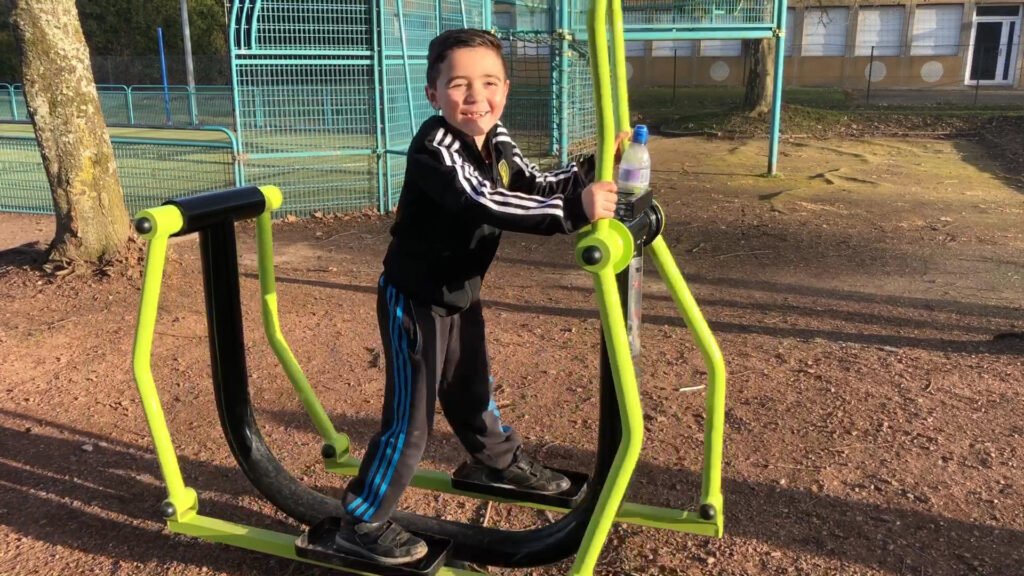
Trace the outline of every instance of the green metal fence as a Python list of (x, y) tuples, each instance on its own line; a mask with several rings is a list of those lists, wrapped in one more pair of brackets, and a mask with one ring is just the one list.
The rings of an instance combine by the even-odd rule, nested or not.
[[(234, 119), (232, 94), (230, 86), (198, 86), (191, 88), (184, 86), (140, 85), (132, 86), (99, 84), (97, 88), (101, 106), (108, 126), (173, 127), (185, 128), (203, 126), (233, 126)], [(0, 84), (0, 121), (29, 121), (22, 85)]]
[[(423, 95), (428, 43), (441, 31), (457, 27), (491, 27), (489, 0), (379, 0), (363, 5), (326, 1), (302, 3), (271, 0), (242, 0), (235, 3), (231, 17), (232, 60), (238, 133), (245, 158), (246, 179), (255, 182), (276, 175), (286, 197), (285, 211), (302, 215), (316, 210), (343, 211), (374, 207), (387, 212), (396, 204), (404, 174), (406, 149), (421, 123), (435, 113)], [(541, 164), (546, 159), (562, 160), (594, 148), (594, 120), (586, 45), (546, 30), (537, 32), (502, 32), (512, 87), (503, 120), (527, 155)], [(288, 158), (288, 170), (277, 169), (283, 158)]]
[(374, 207), (387, 212), (396, 202), (404, 169), (406, 148), (419, 125), (433, 113), (422, 92), (428, 42), (442, 30), (460, 26), (488, 27), (489, 5), (483, 0), (380, 0), (361, 4), (335, 1), (241, 0), (234, 3), (231, 15), (231, 49), (236, 121), (247, 181), (273, 183), (283, 188), (286, 212), (302, 215), (318, 210), (347, 211)]
[[(727, 32), (760, 29), (771, 29), (775, 21), (775, 2), (771, 0), (632, 0), (623, 3), (624, 34), (626, 39), (683, 39), (686, 32), (693, 32), (705, 38), (723, 38)], [(586, 35), (586, 19), (590, 4), (589, 0), (564, 0), (571, 6), (571, 29), (577, 34)]]
[[(595, 118), (586, 35), (586, 15), (590, 0), (373, 0), (362, 4), (338, 0), (234, 0), (229, 24), (232, 82), (230, 87), (99, 86), (100, 101), (109, 126), (229, 126), (238, 134), (234, 181), (278, 184), (286, 195), (285, 212), (304, 216), (315, 211), (352, 211), (371, 207), (386, 212), (395, 207), (404, 177), (406, 148), (420, 124), (434, 113), (423, 95), (428, 43), (440, 31), (458, 27), (496, 28), (504, 43), (512, 87), (503, 120), (530, 159), (542, 165), (562, 162), (595, 149)], [(784, 29), (785, 0), (634, 0), (623, 5), (627, 40), (653, 40), (730, 38), (767, 38)], [(182, 151), (192, 144), (156, 144), (180, 152), (167, 160), (132, 158), (142, 153), (115, 137), (115, 147), (130, 161), (148, 165), (150, 177), (177, 185), (176, 174), (194, 173), (185, 163), (193, 158), (202, 171), (204, 157)], [(24, 95), (19, 85), (0, 84), (0, 120), (27, 121)], [(32, 143), (7, 137), (0, 151), (1, 166), (20, 175), (31, 173), (24, 162), (11, 159)], [(779, 101), (774, 104), (769, 172), (775, 173)], [(0, 186), (0, 209), (18, 209), (17, 190)], [(27, 196), (38, 196), (39, 180), (23, 180)], [(776, 98), (781, 97), (781, 59), (776, 64)], [(125, 188), (144, 189), (141, 180)], [(170, 174), (158, 175), (153, 168), (170, 170)], [(776, 39), (781, 54), (783, 36)]]
[[(179, 130), (172, 136), (143, 138), (116, 136), (111, 138), (126, 202), (130, 213), (161, 203), (168, 198), (189, 195), (202, 191), (228, 188), (242, 183), (236, 145), (231, 134), (224, 130), (198, 132), (193, 139), (181, 139)], [(0, 125), (0, 206), (0, 211), (47, 214), (54, 213), (50, 189), (34, 135), (23, 126)]]

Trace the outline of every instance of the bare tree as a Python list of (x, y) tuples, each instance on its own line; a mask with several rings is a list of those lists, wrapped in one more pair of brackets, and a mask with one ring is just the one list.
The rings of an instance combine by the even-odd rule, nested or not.
[(771, 109), (774, 78), (774, 65), (776, 50), (774, 39), (758, 39), (754, 40), (745, 40), (743, 44), (745, 68), (744, 72), (745, 82), (745, 91), (743, 101), (743, 107), (752, 116), (763, 116)]
[(101, 109), (79, 16), (74, 0), (9, 0), (12, 7), (12, 20), (20, 50), (25, 97), (51, 190), (56, 217), (56, 230), (48, 252), (50, 262), (73, 266), (103, 263), (120, 254), (129, 239), (130, 227), (111, 144)]

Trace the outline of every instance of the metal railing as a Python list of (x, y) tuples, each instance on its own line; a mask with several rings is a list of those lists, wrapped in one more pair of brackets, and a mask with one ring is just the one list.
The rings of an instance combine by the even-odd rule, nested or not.
[[(204, 126), (234, 126), (233, 94), (230, 86), (197, 86), (193, 88), (186, 86), (139, 85), (131, 86), (111, 84), (99, 84), (97, 88), (101, 106), (108, 126), (171, 127), (188, 128)], [(24, 122), (29, 120), (23, 87), (19, 84), (0, 83), (0, 121)]]
[[(167, 137), (140, 137), (111, 136), (119, 176), (129, 214), (158, 203), (169, 197), (177, 197), (205, 191), (243, 185), (237, 139), (229, 130), (217, 127), (195, 131), (195, 139), (183, 139), (180, 131), (168, 132)], [(13, 133), (0, 123), (0, 174), (0, 212), (54, 213), (50, 188), (35, 137), (31, 132)]]

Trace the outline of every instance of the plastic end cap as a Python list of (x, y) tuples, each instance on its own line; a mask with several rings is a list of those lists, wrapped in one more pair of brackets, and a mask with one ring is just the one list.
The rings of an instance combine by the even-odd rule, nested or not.
[(597, 246), (588, 246), (581, 252), (581, 259), (585, 265), (592, 266), (596, 265), (601, 262), (603, 255), (602, 250)]
[(717, 511), (714, 505), (706, 503), (699, 506), (699, 515), (703, 520), (708, 521), (713, 521), (717, 515)]
[(279, 209), (283, 202), (283, 194), (279, 187), (271, 185), (259, 187), (266, 199), (266, 207), (267, 211), (273, 211)]
[(642, 124), (637, 124), (634, 128), (632, 137), (631, 141), (640, 144), (646, 144), (648, 140), (648, 129), (646, 125)]
[(135, 220), (134, 223), (134, 228), (137, 233), (141, 235), (145, 235), (153, 231), (153, 223), (149, 218), (143, 217)]
[(168, 501), (163, 501), (159, 508), (160, 514), (166, 519), (173, 518), (176, 514), (176, 508), (172, 502)]

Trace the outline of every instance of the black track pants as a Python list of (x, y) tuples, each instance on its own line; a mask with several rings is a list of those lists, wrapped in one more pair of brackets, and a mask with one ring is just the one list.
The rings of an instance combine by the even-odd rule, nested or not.
[(502, 425), (492, 394), (492, 384), (486, 350), (484, 321), (479, 301), (454, 316), (438, 316), (430, 307), (409, 300), (382, 278), (378, 286), (377, 311), (387, 371), (380, 430), (371, 440), (357, 476), (349, 483), (343, 501), (349, 514), (366, 521), (379, 522), (390, 516), (420, 462), (433, 422), (436, 397), (440, 400), (443, 413), (462, 444), (476, 460), (496, 468), (507, 468), (521, 443), (519, 436), (509, 427)]

